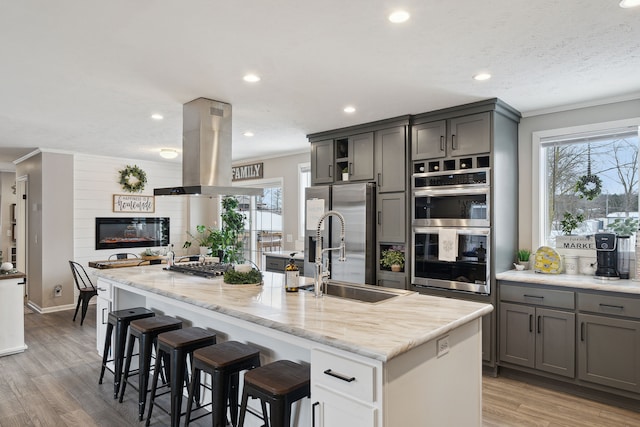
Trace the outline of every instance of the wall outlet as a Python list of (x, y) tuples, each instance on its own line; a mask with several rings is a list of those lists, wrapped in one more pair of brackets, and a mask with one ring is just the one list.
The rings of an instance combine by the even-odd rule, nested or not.
[(54, 295), (55, 297), (59, 297), (62, 296), (62, 286), (60, 285), (56, 285), (54, 288)]
[(436, 341), (437, 349), (437, 357), (440, 357), (446, 355), (449, 351), (450, 347), (449, 340), (449, 336), (444, 336)]

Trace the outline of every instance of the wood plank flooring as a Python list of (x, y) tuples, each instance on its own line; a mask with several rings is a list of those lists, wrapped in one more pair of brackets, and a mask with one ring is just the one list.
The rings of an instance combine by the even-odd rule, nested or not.
[[(36, 314), (25, 314), (25, 331), (28, 350), (22, 354), (0, 357), (0, 426), (75, 426), (79, 427), (94, 426), (116, 427), (145, 425), (137, 420), (137, 393), (129, 388), (122, 404), (112, 398), (113, 382), (112, 375), (106, 374), (103, 385), (97, 384), (101, 361), (95, 349), (95, 306), (91, 306), (83, 326), (72, 322), (73, 310), (42, 315)], [(483, 380), (483, 427), (533, 426), (548, 427), (605, 427), (640, 426), (640, 413), (625, 410), (503, 377), (494, 378), (485, 376)], [(154, 411), (152, 426), (168, 425), (168, 417), (160, 411)], [(210, 425), (210, 418), (206, 417), (191, 425)]]

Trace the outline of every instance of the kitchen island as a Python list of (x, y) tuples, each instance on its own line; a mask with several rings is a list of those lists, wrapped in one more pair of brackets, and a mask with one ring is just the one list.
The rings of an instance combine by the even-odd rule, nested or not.
[[(316, 299), (311, 292), (286, 293), (283, 288), (284, 274), (264, 273), (264, 285), (227, 285), (220, 279), (207, 279), (165, 271), (158, 265), (154, 266), (96, 271), (98, 286), (110, 303), (110, 310), (144, 306), (160, 313), (179, 317), (188, 325), (200, 326), (216, 331), (219, 342), (232, 339), (246, 342), (260, 349), (262, 363), (283, 359), (311, 363), (311, 399), (304, 399), (294, 409), (293, 417), (299, 426), (311, 426), (313, 417), (316, 426), (366, 426), (391, 427), (404, 425), (437, 426), (456, 425), (481, 426), (481, 317), (493, 310), (491, 305), (421, 295), (399, 290), (399, 296), (375, 304), (328, 296)], [(107, 315), (98, 307), (98, 349), (102, 345), (100, 327)], [(346, 381), (325, 373), (336, 372), (353, 381)], [(247, 425), (260, 425), (257, 419), (249, 417)]]
[(14, 270), (10, 272), (0, 272), (0, 356), (9, 355), (22, 352), (27, 348), (24, 337), (24, 316), (25, 274)]

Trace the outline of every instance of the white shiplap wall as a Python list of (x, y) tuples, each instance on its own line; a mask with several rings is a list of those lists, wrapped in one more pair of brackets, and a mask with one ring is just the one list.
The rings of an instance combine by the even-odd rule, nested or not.
[(95, 250), (95, 217), (170, 217), (170, 241), (179, 249), (184, 241), (189, 199), (185, 197), (155, 197), (155, 213), (144, 214), (132, 213), (114, 213), (112, 208), (113, 194), (126, 194), (119, 183), (119, 171), (129, 165), (137, 165), (147, 174), (147, 184), (141, 195), (153, 195), (153, 189), (180, 185), (182, 181), (181, 163), (134, 161), (113, 157), (105, 157), (76, 154), (74, 158), (74, 260), (86, 266), (89, 261), (108, 259), (110, 254), (126, 251), (134, 253), (141, 253), (143, 248), (134, 248), (127, 250)]

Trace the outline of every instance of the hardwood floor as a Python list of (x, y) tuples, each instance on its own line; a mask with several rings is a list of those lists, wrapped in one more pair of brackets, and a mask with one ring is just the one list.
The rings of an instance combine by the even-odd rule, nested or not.
[[(102, 386), (97, 383), (101, 361), (95, 349), (95, 307), (91, 305), (83, 326), (71, 321), (74, 312), (67, 311), (42, 315), (29, 313), (25, 317), (25, 331), (28, 350), (24, 353), (0, 358), (0, 426), (109, 426), (143, 426), (137, 419), (137, 398), (134, 390), (128, 389), (122, 404), (112, 398), (113, 378), (108, 373)], [(483, 427), (519, 426), (568, 427), (585, 426), (596, 427), (640, 426), (640, 414), (503, 377), (494, 378), (485, 376), (483, 380)], [(151, 425), (160, 426), (168, 424), (168, 416), (155, 410)], [(210, 425), (210, 417), (198, 421), (192, 425)]]

